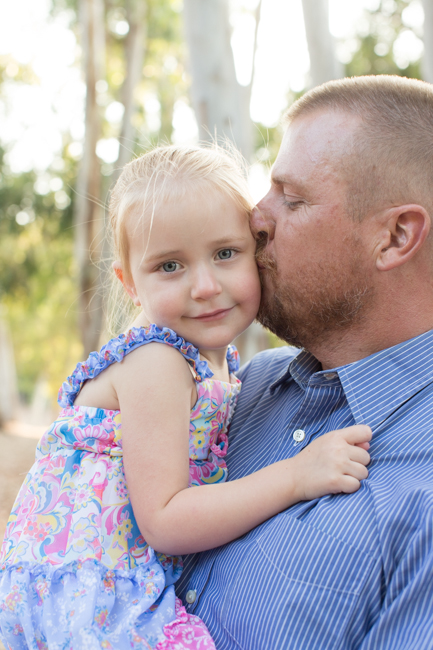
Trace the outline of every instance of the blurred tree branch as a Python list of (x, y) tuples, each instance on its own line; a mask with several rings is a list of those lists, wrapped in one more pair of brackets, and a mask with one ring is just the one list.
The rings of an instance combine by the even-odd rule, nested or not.
[(76, 186), (75, 219), (75, 254), (77, 266), (80, 296), (79, 301), (79, 325), (85, 356), (98, 347), (102, 321), (102, 293), (100, 289), (100, 273), (94, 262), (98, 262), (101, 256), (104, 233), (104, 210), (101, 193), (101, 182), (100, 163), (96, 153), (96, 146), (102, 132), (102, 119), (101, 110), (97, 102), (97, 82), (105, 78), (105, 24), (103, 0), (80, 0), (79, 9), (83, 30), (82, 37), (83, 59), (86, 87), (85, 124), (85, 132), (82, 158), (79, 166)]
[(125, 4), (127, 20), (129, 24), (129, 29), (125, 45), (125, 60), (126, 72), (121, 91), (121, 97), (124, 108), (120, 138), (119, 156), (116, 162), (117, 173), (114, 172), (112, 180), (116, 179), (124, 165), (131, 159), (134, 149), (134, 134), (136, 130), (132, 123), (132, 119), (136, 105), (134, 94), (136, 88), (142, 77), (143, 64), (147, 29), (147, 3), (143, 0), (126, 0)]

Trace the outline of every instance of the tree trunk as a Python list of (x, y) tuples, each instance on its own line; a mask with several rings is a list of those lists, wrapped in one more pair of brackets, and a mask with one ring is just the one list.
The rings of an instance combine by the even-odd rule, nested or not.
[(145, 48), (147, 3), (143, 0), (126, 0), (127, 20), (129, 24), (129, 31), (125, 43), (125, 62), (126, 72), (121, 93), (121, 100), (125, 108), (121, 127), (119, 155), (113, 180), (117, 178), (124, 165), (131, 160), (134, 152), (135, 138), (135, 129), (132, 123), (132, 119), (135, 107), (134, 91), (141, 78)]
[(75, 222), (75, 251), (78, 270), (80, 295), (79, 304), (79, 326), (85, 355), (98, 347), (103, 318), (102, 305), (102, 293), (100, 283), (100, 273), (96, 265), (100, 261), (104, 231), (104, 209), (102, 204), (100, 163), (96, 155), (96, 143), (101, 136), (102, 122), (101, 112), (96, 100), (96, 82), (105, 78), (105, 43), (104, 8), (102, 0), (80, 0), (81, 23), (83, 27), (82, 46), (86, 85), (85, 132), (83, 154), (78, 173), (76, 189)]
[(329, 11), (328, 0), (302, 0), (305, 27), (310, 59), (310, 81), (309, 86), (313, 87), (330, 80), (339, 78), (343, 76), (342, 66), (335, 57), (334, 44), (333, 38), (329, 31)]
[(189, 52), (189, 63), (192, 79), (191, 95), (195, 113), (199, 128), (199, 137), (201, 141), (229, 138), (248, 160), (252, 154), (252, 126), (249, 114), (249, 93), (237, 83), (233, 54), (230, 41), (231, 37), (228, 0), (184, 0), (184, 20), (186, 39)]
[(3, 422), (13, 419), (16, 415), (18, 404), (18, 393), (16, 371), (12, 344), (7, 327), (5, 322), (0, 317), (0, 427)]
[(429, 83), (433, 83), (433, 0), (422, 0), (424, 12), (424, 54), (422, 63), (423, 79)]

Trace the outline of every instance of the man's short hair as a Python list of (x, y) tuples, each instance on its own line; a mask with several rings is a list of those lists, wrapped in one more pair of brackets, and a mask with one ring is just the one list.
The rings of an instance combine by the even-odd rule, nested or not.
[(337, 164), (341, 163), (341, 173), (348, 183), (347, 204), (348, 211), (354, 219), (361, 220), (371, 212), (385, 206), (412, 203), (423, 205), (433, 216), (433, 85), (422, 81), (396, 76), (380, 75), (348, 78), (329, 82), (312, 89), (291, 106), (285, 117), (286, 124), (314, 112), (329, 110), (357, 116), (361, 121), (349, 151), (345, 152)]

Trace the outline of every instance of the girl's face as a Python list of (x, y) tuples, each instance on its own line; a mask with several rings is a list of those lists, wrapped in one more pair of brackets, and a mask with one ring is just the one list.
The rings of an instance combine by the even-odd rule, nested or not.
[(169, 327), (186, 340), (203, 349), (218, 349), (226, 346), (254, 320), (260, 303), (260, 284), (255, 258), (255, 241), (251, 234), (247, 214), (233, 200), (216, 190), (209, 189), (175, 201), (171, 201), (157, 207), (151, 229), (149, 218), (138, 231), (130, 226), (128, 230), (132, 282), (123, 284), (136, 305), (142, 306), (146, 320), (161, 327)]

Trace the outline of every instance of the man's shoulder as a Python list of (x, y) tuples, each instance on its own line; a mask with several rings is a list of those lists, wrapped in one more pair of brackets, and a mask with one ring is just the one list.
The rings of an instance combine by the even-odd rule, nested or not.
[(253, 408), (274, 383), (287, 372), (289, 365), (293, 359), (300, 351), (296, 348), (285, 346), (264, 351), (257, 354), (246, 364), (241, 369), (238, 374), (242, 382), (242, 388), (238, 405), (238, 411), (244, 406), (249, 409)]

